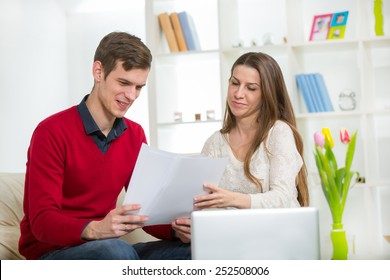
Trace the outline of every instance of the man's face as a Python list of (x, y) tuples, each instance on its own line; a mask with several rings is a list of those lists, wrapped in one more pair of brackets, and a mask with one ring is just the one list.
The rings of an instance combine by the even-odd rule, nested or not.
[[(95, 83), (97, 87), (98, 98), (106, 115), (109, 119), (114, 118), (123, 118), (130, 107), (140, 94), (142, 88), (145, 86), (149, 71), (148, 69), (134, 69), (127, 71), (123, 69), (121, 62), (118, 62), (115, 68), (114, 68), (104, 80), (104, 71), (102, 71), (101, 77), (97, 82), (95, 76)], [(100, 63), (99, 61), (94, 63)]]

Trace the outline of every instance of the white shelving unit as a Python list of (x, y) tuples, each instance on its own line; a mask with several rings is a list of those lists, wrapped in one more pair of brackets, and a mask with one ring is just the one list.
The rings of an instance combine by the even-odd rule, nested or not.
[[(146, 29), (147, 41), (154, 55), (154, 65), (148, 82), (150, 123), (150, 145), (166, 150), (183, 153), (199, 153), (207, 137), (221, 126), (230, 68), (239, 55), (249, 51), (260, 51), (272, 55), (281, 66), (295, 111), (299, 130), (305, 142), (305, 158), (309, 174), (312, 204), (320, 209), (322, 248), (323, 258), (329, 258), (331, 220), (329, 211), (320, 187), (313, 155), (313, 133), (325, 126), (330, 127), (337, 143), (339, 128), (345, 127), (351, 132), (358, 130), (358, 137), (353, 168), (366, 178), (366, 182), (351, 189), (344, 214), (344, 224), (351, 241), (350, 258), (390, 258), (390, 245), (383, 237), (390, 235), (390, 212), (386, 204), (390, 204), (390, 57), (390, 0), (383, 0), (383, 11), (385, 36), (376, 36), (374, 30), (373, 1), (363, 0), (272, 0), (199, 0), (195, 1), (173, 0), (146, 0)], [(156, 16), (161, 12), (185, 11), (193, 17), (203, 51), (170, 53)], [(296, 73), (320, 72), (324, 77), (335, 111), (323, 113), (308, 113), (295, 81)], [(342, 11), (350, 11), (344, 39), (310, 42), (309, 37), (313, 16)], [(357, 97), (357, 108), (352, 111), (340, 111), (338, 104), (339, 93), (346, 88), (355, 92)], [(335, 153), (339, 161), (343, 159), (345, 150), (336, 143)], [(215, 110), (215, 120), (206, 120), (206, 110)], [(174, 112), (182, 112), (183, 122), (174, 122)], [(202, 115), (201, 121), (194, 121), (197, 113)], [(272, 44), (263, 45), (264, 40), (271, 40)]]
[[(153, 1), (146, 0), (147, 20), (147, 42), (154, 54), (153, 69), (148, 82), (148, 92), (150, 99), (150, 119), (151, 125), (150, 144), (169, 151), (181, 153), (199, 153), (207, 137), (221, 126), (222, 106), (220, 82), (220, 58), (218, 36), (218, 1), (214, 0), (208, 1), (203, 0), (197, 1)], [(160, 28), (157, 15), (163, 12), (175, 12), (187, 11), (194, 19), (203, 51), (170, 53), (164, 36)], [(206, 119), (206, 110), (214, 110), (215, 120)], [(174, 114), (178, 112), (182, 113), (182, 121), (175, 122)], [(200, 114), (202, 118), (196, 122), (194, 114)]]

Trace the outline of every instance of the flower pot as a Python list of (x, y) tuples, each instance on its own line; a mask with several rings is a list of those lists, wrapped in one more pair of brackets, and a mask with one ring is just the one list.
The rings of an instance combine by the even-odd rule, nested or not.
[(343, 228), (343, 224), (333, 224), (333, 228), (331, 231), (331, 239), (333, 247), (333, 251), (332, 260), (347, 260), (348, 258), (348, 245), (346, 236), (346, 232)]

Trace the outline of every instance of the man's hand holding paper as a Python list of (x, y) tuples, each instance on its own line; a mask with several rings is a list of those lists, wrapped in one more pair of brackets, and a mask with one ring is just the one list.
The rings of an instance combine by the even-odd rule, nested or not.
[(144, 225), (169, 224), (179, 217), (189, 217), (194, 208), (193, 204), (194, 197), (204, 193), (203, 184), (207, 182), (217, 186), (227, 164), (227, 158), (212, 158), (200, 156), (185, 156), (156, 149), (143, 144), (140, 151), (126, 195), (125, 199), (123, 204), (141, 204), (141, 208), (137, 214), (149, 216), (149, 218)]

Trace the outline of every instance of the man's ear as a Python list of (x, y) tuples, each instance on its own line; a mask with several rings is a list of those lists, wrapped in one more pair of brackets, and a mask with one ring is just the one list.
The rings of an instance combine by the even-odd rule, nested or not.
[(100, 61), (95, 61), (93, 64), (93, 76), (95, 81), (101, 81), (104, 77), (104, 73), (102, 65)]

